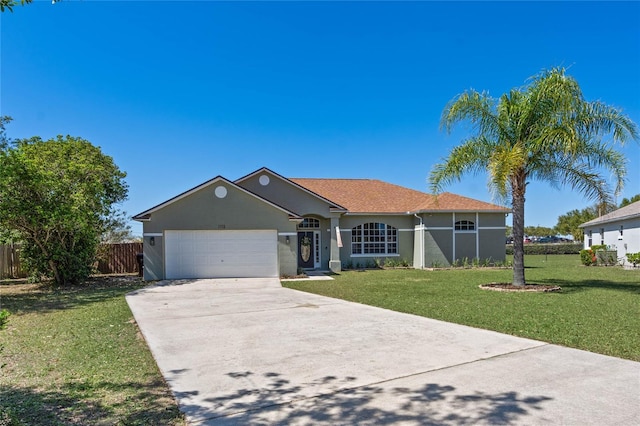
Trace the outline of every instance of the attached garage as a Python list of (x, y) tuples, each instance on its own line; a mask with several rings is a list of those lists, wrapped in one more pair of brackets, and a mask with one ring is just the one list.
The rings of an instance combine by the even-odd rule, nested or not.
[(279, 277), (277, 230), (167, 230), (164, 235), (165, 253), (165, 275), (167, 279), (243, 277)]

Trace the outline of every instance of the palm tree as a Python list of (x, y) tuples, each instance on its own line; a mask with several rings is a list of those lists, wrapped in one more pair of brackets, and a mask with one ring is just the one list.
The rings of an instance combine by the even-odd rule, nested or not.
[[(448, 184), (461, 179), (464, 174), (487, 172), (491, 191), (495, 197), (505, 202), (510, 199), (512, 205), (514, 242), (513, 285), (525, 286), (524, 265), (524, 209), (527, 184), (535, 180), (548, 182), (553, 187), (567, 186), (599, 202), (610, 201), (612, 194), (620, 191), (625, 181), (626, 163), (624, 156), (613, 148), (613, 142), (623, 144), (630, 139), (639, 139), (636, 124), (619, 110), (599, 102), (586, 102), (576, 80), (566, 74), (564, 68), (554, 68), (533, 76), (525, 87), (514, 89), (497, 99), (491, 98), (488, 94), (470, 90), (454, 98), (443, 110), (440, 127), (450, 132), (457, 122), (468, 121), (474, 126), (475, 134), (453, 149), (442, 163), (434, 165), (429, 177), (430, 190), (437, 194)], [(609, 170), (615, 181), (614, 192), (600, 172)], [(610, 141), (604, 141), (601, 137), (608, 137)]]

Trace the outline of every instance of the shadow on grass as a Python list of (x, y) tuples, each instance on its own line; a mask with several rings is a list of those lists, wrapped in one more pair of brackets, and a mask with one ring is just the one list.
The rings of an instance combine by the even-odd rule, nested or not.
[(153, 381), (145, 384), (137, 383), (115, 383), (105, 382), (91, 383), (86, 381), (67, 383), (54, 389), (41, 390), (28, 387), (0, 386), (0, 419), (8, 417), (15, 422), (10, 424), (44, 426), (79, 424), (85, 425), (96, 424), (156, 425), (183, 424), (183, 417), (163, 382)]
[(563, 290), (556, 294), (568, 294), (591, 290), (592, 289), (601, 289), (625, 292), (635, 294), (640, 294), (640, 283), (623, 283), (600, 280), (579, 280), (581, 281), (557, 279), (536, 279), (535, 284), (551, 284), (560, 286)]
[(159, 285), (164, 286), (185, 285), (195, 280), (165, 281), (156, 283), (143, 281), (137, 276), (127, 275), (129, 276), (103, 276), (90, 278), (84, 285), (64, 287), (55, 287), (45, 284), (0, 284), (1, 307), (7, 309), (13, 314), (19, 314), (35, 312), (43, 313), (74, 308), (94, 303), (102, 302), (115, 298), (122, 297), (128, 293), (136, 291), (144, 291), (145, 288)]
[(35, 312), (42, 313), (53, 311), (68, 309), (89, 304), (101, 302), (122, 296), (145, 285), (140, 279), (134, 278), (101, 277), (100, 279), (91, 280), (85, 285), (65, 287), (53, 287), (42, 284), (29, 284), (9, 285), (0, 287), (2, 298), (2, 306), (15, 314)]
[(354, 385), (357, 378), (328, 376), (296, 385), (278, 373), (255, 374), (251, 372), (233, 372), (226, 375), (247, 385), (225, 394), (208, 397), (194, 392), (176, 392), (181, 409), (193, 421), (201, 421), (208, 425), (219, 424), (252, 424), (257, 425), (280, 424), (387, 424), (406, 423), (430, 425), (508, 424), (521, 421), (532, 410), (541, 410), (544, 402), (553, 399), (546, 396), (524, 396), (514, 391), (492, 394), (477, 391), (469, 394), (457, 391), (453, 386), (434, 383), (426, 383), (410, 387), (394, 387), (391, 382), (360, 386)]

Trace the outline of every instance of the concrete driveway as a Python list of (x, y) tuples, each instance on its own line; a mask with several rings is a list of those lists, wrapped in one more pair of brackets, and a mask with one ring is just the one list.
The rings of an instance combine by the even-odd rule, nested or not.
[(204, 425), (249, 424), (328, 424), (335, 425), (372, 424), (429, 425), (497, 424), (640, 425), (640, 363), (629, 361), (343, 301), (282, 288), (277, 279), (228, 279), (163, 282), (127, 295), (127, 301), (159, 367), (191, 424)]

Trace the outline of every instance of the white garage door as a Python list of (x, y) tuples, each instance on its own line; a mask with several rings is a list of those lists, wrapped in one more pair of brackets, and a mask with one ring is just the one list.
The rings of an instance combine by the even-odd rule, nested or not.
[(277, 246), (277, 231), (273, 230), (230, 231), (165, 231), (165, 266), (167, 279), (194, 278), (252, 277), (278, 277)]

